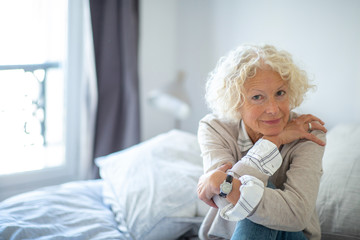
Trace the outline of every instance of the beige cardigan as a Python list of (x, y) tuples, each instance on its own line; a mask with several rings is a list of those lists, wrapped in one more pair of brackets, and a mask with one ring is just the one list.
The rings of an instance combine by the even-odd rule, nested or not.
[[(322, 177), (322, 158), (325, 148), (311, 141), (303, 140), (298, 140), (280, 147), (280, 152), (283, 159), (283, 163), (270, 179), (275, 185), (277, 189), (265, 188), (263, 197), (256, 209), (247, 218), (254, 222), (276, 230), (289, 231), (299, 231), (303, 230), (307, 238), (313, 240), (321, 238), (320, 226), (318, 216), (315, 209), (321, 175)], [(216, 168), (226, 162), (232, 162), (233, 165), (245, 155), (247, 151), (242, 152), (237, 143), (239, 128), (239, 123), (233, 123), (218, 119), (215, 115), (209, 114), (202, 119), (199, 124), (198, 138), (202, 154), (205, 173)], [(236, 222), (232, 222), (222, 219), (219, 214), (217, 209), (211, 207), (200, 229), (199, 233), (200, 239), (230, 239), (235, 228)], [(251, 167), (244, 164), (238, 163), (236, 169), (232, 169), (241, 176), (246, 174), (254, 176), (263, 181), (266, 187), (269, 177), (265, 174), (263, 174)], [(320, 131), (313, 131), (312, 133), (325, 142), (325, 134)], [(297, 114), (291, 113), (289, 118), (296, 118)]]

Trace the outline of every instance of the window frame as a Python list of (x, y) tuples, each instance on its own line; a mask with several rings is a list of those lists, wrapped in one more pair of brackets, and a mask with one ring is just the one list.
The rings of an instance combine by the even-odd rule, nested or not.
[(67, 56), (64, 68), (65, 84), (65, 130), (65, 160), (63, 165), (56, 167), (51, 167), (39, 170), (4, 175), (0, 175), (0, 201), (13, 195), (45, 186), (54, 185), (70, 181), (84, 179), (84, 170), (81, 169), (80, 134), (80, 110), (81, 82), (82, 72), (81, 74), (82, 65), (83, 47), (82, 49), (84, 20), (84, 1), (68, 1), (68, 11), (67, 42)]

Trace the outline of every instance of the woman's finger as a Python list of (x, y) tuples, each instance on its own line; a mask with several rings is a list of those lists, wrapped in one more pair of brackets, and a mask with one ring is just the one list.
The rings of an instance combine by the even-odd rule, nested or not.
[(206, 186), (204, 184), (204, 174), (199, 180), (197, 189), (198, 197), (198, 198), (204, 202), (208, 205), (215, 208), (218, 208), (214, 201), (213, 200), (211, 196), (208, 196)]
[(325, 142), (318, 138), (314, 135), (310, 133), (307, 133), (304, 138), (305, 138), (314, 142), (320, 145), (321, 146), (325, 146), (326, 144)]
[(320, 130), (324, 132), (325, 134), (327, 131), (327, 130), (324, 125), (323, 125), (318, 122), (312, 122), (310, 123), (311, 125), (311, 130)]
[(312, 123), (308, 122), (307, 124), (306, 122), (302, 125), (304, 125), (304, 130), (308, 132), (312, 131), (313, 129)]
[(311, 114), (304, 114), (306, 115), (301, 115), (300, 118), (302, 118), (303, 121), (307, 123), (307, 122), (311, 122), (316, 121), (320, 123), (321, 125), (325, 125), (325, 123), (319, 118)]
[(211, 200), (203, 200), (206, 204), (214, 208), (218, 208), (218, 207), (213, 200), (214, 199), (209, 199)]
[(218, 170), (225, 172), (229, 169), (233, 168), (232, 167), (232, 164), (229, 162), (228, 162), (224, 164), (219, 167)]

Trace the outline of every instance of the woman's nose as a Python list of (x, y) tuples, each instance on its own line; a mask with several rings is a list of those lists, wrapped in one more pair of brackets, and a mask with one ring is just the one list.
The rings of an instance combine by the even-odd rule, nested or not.
[(267, 104), (266, 109), (266, 113), (273, 114), (273, 115), (278, 113), (279, 111), (279, 107), (278, 102), (274, 99), (270, 99)]

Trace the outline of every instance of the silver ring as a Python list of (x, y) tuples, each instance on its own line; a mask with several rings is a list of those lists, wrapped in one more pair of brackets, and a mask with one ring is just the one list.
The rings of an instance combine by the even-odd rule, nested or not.
[(308, 124), (308, 131), (309, 133), (312, 129), (312, 126), (310, 122)]

